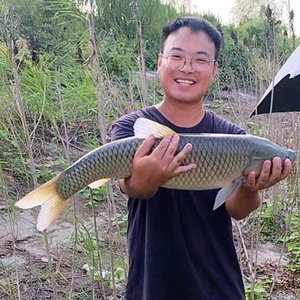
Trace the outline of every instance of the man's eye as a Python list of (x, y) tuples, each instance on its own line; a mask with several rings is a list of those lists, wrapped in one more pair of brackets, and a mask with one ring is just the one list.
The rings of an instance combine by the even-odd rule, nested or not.
[(204, 64), (208, 63), (208, 60), (202, 58), (199, 58), (195, 59), (195, 62), (200, 64)]
[(182, 57), (179, 55), (170, 55), (170, 58), (174, 60), (182, 60)]

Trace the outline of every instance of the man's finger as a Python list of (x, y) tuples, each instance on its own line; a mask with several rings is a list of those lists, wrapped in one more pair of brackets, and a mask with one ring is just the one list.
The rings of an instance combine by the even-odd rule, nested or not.
[(182, 164), (182, 163), (188, 155), (192, 150), (192, 144), (188, 143), (189, 144), (186, 144), (182, 150), (174, 157), (174, 162), (178, 164)]
[(171, 141), (173, 137), (172, 135), (166, 135), (155, 148), (153, 151), (153, 153), (157, 158), (161, 159), (164, 155), (169, 146)]
[(259, 176), (258, 181), (264, 184), (268, 181), (271, 171), (272, 165), (271, 161), (268, 160), (263, 163), (262, 169)]
[(149, 152), (155, 141), (154, 136), (151, 134), (144, 140), (137, 150), (135, 154), (135, 158), (140, 158), (146, 156)]
[(255, 171), (251, 171), (248, 175), (246, 180), (245, 183), (246, 183), (248, 187), (253, 188), (256, 184), (256, 176)]
[(174, 176), (175, 176), (186, 173), (196, 168), (196, 164), (194, 163), (190, 163), (190, 164), (182, 166), (177, 167), (174, 172)]
[(284, 162), (284, 164), (283, 169), (281, 174), (281, 178), (280, 178), (281, 180), (284, 179), (291, 173), (292, 169), (292, 162), (288, 159), (287, 158)]
[(282, 163), (280, 158), (279, 157), (275, 157), (272, 161), (271, 177), (274, 179), (279, 179), (281, 177), (282, 169)]
[(170, 156), (170, 157), (174, 157), (176, 150), (177, 152), (178, 145), (180, 138), (178, 135), (173, 135), (171, 139), (169, 144), (164, 154)]

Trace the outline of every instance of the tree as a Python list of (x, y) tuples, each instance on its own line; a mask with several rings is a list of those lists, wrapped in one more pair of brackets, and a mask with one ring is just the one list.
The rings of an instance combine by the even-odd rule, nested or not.
[(74, 44), (75, 37), (76, 35), (76, 40), (86, 29), (83, 18), (80, 23), (76, 17), (80, 13), (73, 0), (58, 0), (54, 1), (48, 0), (2, 0), (3, 2), (0, 8), (0, 13), (6, 6), (10, 5), (13, 8), (14, 14), (11, 19), (15, 26), (11, 29), (12, 38), (16, 44), (18, 40), (22, 39), (26, 40), (31, 53), (32, 59), (33, 62), (37, 63), (39, 59), (39, 55), (43, 53), (58, 53), (58, 47), (61, 54), (63, 48), (66, 52), (70, 51), (70, 46)]
[(235, 0), (234, 5), (230, 12), (234, 23), (238, 24), (243, 23), (251, 19), (255, 18), (259, 16), (263, 16), (267, 5), (272, 9), (276, 18), (281, 19), (283, 18), (286, 11), (286, 0), (254, 0), (250, 1), (246, 0)]

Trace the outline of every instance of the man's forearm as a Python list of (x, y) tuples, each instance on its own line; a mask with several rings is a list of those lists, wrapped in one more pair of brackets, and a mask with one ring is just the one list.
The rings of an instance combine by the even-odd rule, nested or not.
[[(148, 190), (150, 189), (145, 190), (145, 188), (143, 189), (141, 185), (139, 188), (135, 188), (130, 185), (130, 178), (126, 178), (128, 179), (122, 179), (118, 180), (119, 187), (123, 193), (124, 193), (128, 196), (134, 198), (148, 199), (149, 198), (155, 194), (157, 190), (157, 188), (153, 190)], [(147, 185), (143, 185), (144, 187)]]
[(258, 191), (251, 191), (247, 188), (242, 186), (236, 190), (233, 195), (231, 195), (225, 203), (228, 214), (233, 218), (237, 220), (243, 219), (244, 218), (248, 216), (249, 214), (260, 206), (261, 200)]

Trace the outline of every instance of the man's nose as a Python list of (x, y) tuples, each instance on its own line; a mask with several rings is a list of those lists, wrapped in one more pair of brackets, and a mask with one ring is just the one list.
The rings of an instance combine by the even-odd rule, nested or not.
[(181, 71), (189, 73), (191, 73), (195, 72), (194, 68), (192, 66), (192, 58), (185, 58), (184, 63), (181, 69), (179, 70)]

